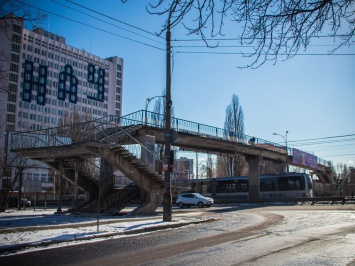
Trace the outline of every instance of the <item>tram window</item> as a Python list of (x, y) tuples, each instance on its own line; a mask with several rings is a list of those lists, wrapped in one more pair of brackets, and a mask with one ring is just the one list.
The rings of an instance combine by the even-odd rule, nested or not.
[(237, 180), (235, 183), (236, 187), (236, 191), (239, 192), (248, 192), (248, 181), (246, 180)]
[(299, 176), (289, 176), (285, 177), (280, 177), (279, 180), (278, 189), (281, 190), (304, 190), (305, 188), (305, 182), (303, 177)]
[(276, 188), (276, 179), (274, 178), (265, 178), (260, 181), (260, 191), (274, 191), (278, 190)]

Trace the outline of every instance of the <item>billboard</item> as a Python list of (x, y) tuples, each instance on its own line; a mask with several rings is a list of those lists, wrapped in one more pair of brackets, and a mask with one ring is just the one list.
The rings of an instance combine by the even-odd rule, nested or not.
[(292, 151), (293, 158), (293, 162), (296, 164), (314, 168), (318, 169), (317, 157), (314, 155), (298, 150), (293, 148)]

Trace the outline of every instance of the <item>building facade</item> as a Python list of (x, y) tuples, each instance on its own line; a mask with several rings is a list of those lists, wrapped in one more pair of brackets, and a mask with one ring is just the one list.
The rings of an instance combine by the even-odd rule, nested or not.
[[(0, 38), (1, 74), (0, 81), (1, 85), (0, 96), (0, 145), (1, 151), (6, 151), (6, 133), (14, 131), (26, 131), (39, 130), (58, 126), (60, 119), (66, 116), (72, 118), (76, 114), (84, 120), (97, 118), (109, 115), (121, 116), (122, 108), (123, 59), (115, 56), (104, 59), (80, 49), (67, 45), (65, 38), (41, 29), (28, 30), (24, 28), (24, 22), (9, 14), (5, 20), (1, 20), (0, 31)], [(49, 175), (47, 169), (25, 169), (24, 180), (41, 180), (42, 191), (45, 186), (53, 186), (53, 180)], [(9, 180), (3, 177), (0, 188), (8, 185)]]
[(183, 157), (180, 158), (175, 160), (174, 163), (174, 169), (172, 173), (172, 179), (175, 180), (186, 180), (193, 179), (194, 177), (193, 169), (194, 161), (193, 159), (190, 159)]

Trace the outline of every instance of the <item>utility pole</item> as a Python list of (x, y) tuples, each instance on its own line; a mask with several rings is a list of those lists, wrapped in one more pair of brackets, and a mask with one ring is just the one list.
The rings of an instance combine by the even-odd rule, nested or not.
[(163, 206), (163, 221), (172, 222), (172, 206), (171, 183), (171, 168), (173, 164), (172, 160), (171, 151), (172, 134), (171, 131), (171, 108), (172, 104), (171, 97), (171, 43), (170, 18), (169, 16), (166, 35), (166, 89), (166, 97), (165, 120), (165, 131), (164, 135), (165, 139), (165, 147), (164, 162), (165, 166), (164, 173), (164, 183)]

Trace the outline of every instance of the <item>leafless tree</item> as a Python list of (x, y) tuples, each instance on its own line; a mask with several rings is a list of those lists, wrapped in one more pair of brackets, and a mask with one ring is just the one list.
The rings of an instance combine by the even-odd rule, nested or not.
[[(244, 137), (244, 117), (243, 110), (240, 104), (239, 105), (239, 100), (238, 96), (234, 94), (232, 97), (232, 101), (230, 105), (226, 109), (226, 115), (225, 119), (224, 126), (225, 135), (228, 140), (237, 141), (241, 141)], [(241, 175), (243, 163), (244, 158), (237, 154), (224, 157), (226, 170), (227, 175), (230, 176)]]
[[(153, 120), (155, 120), (156, 125), (159, 126), (164, 127), (165, 125), (165, 115), (166, 105), (166, 101), (165, 94), (166, 96), (166, 92), (165, 88), (162, 92), (162, 97), (160, 97), (155, 100), (153, 112)], [(156, 147), (156, 156), (162, 160), (163, 162), (164, 150), (164, 144), (157, 144)], [(174, 109), (175, 108), (171, 107), (171, 116), (174, 117)]]
[(338, 163), (336, 167), (336, 171), (338, 175), (338, 179), (343, 179), (347, 178), (350, 173), (350, 170), (348, 166), (346, 165), (348, 164)]
[[(27, 169), (34, 168), (42, 168), (43, 166), (42, 164), (36, 161), (30, 160), (21, 156), (21, 155), (9, 152), (10, 139), (9, 135), (6, 135), (5, 149), (0, 155), (1, 170), (0, 173), (0, 179), (5, 185), (2, 192), (3, 193), (2, 200), (0, 203), (0, 211), (5, 211), (7, 206), (7, 202), (12, 193), (14, 189), (16, 184), (18, 184), (18, 209), (22, 208), (20, 202), (21, 202), (23, 182), (23, 175)], [(23, 139), (22, 142), (25, 142), (29, 140)], [(9, 179), (10, 176), (13, 179)]]
[(216, 177), (226, 177), (227, 175), (225, 163), (225, 156), (219, 155), (217, 155), (216, 164)]
[(92, 119), (92, 114), (87, 114), (81, 115), (76, 109), (72, 112), (65, 111), (63, 115), (59, 120), (57, 131), (61, 136), (70, 137), (73, 142), (79, 141), (90, 135), (94, 135), (94, 131), (92, 123), (93, 117)]
[[(238, 0), (225, 0), (221, 1), (213, 0), (159, 0), (150, 1), (146, 8), (150, 14), (162, 16), (166, 16), (166, 20), (159, 34), (165, 31), (170, 25), (171, 29), (179, 24), (184, 25), (188, 35), (199, 35), (208, 47), (215, 47), (219, 44), (211, 41), (214, 37), (224, 36), (224, 27), (228, 20), (235, 23), (235, 28), (242, 30), (238, 38), (241, 45), (249, 45), (254, 47), (253, 53), (244, 55), (251, 58), (251, 62), (243, 67), (258, 67), (271, 59), (275, 64), (279, 56), (284, 55), (286, 59), (294, 57), (300, 49), (306, 49), (311, 42), (312, 38), (331, 37), (338, 46), (328, 53), (331, 53), (343, 46), (354, 44), (355, 22), (355, 10), (354, 6), (355, 0), (340, 0), (336, 1), (328, 0), (309, 1), (305, 0), (300, 1), (284, 0), (254, 0), (250, 1)], [(129, 0), (120, 0), (124, 3)]]
[(210, 154), (207, 155), (206, 164), (206, 170), (207, 178), (211, 178), (215, 177), (215, 169), (212, 157), (212, 155)]

